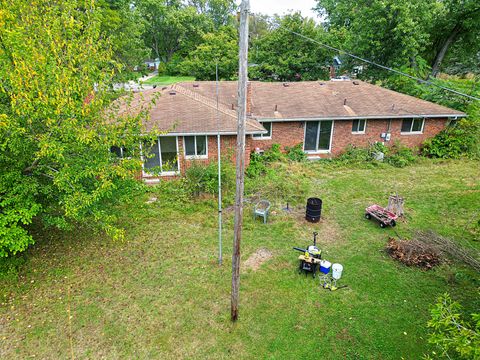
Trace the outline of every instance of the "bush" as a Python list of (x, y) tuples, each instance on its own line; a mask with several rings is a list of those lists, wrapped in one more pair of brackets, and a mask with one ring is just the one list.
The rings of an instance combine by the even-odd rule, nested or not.
[(434, 137), (425, 141), (422, 150), (422, 154), (428, 157), (437, 158), (459, 158), (463, 156), (467, 156), (479, 159), (480, 155), (479, 145), (480, 147), (480, 121), (473, 119), (463, 119), (453, 126), (448, 127)]
[[(186, 171), (183, 185), (189, 194), (193, 196), (198, 196), (202, 193), (214, 194), (218, 194), (218, 162), (212, 162), (207, 165), (199, 164), (194, 162)], [(235, 170), (231, 162), (226, 158), (222, 163), (221, 167), (222, 187), (225, 191), (231, 190), (235, 181)]]
[(452, 300), (448, 294), (444, 294), (439, 298), (437, 302), (431, 310), (431, 319), (427, 325), (432, 331), (429, 337), (429, 342), (437, 346), (441, 351), (441, 355), (448, 358), (471, 359), (476, 359), (480, 358), (480, 314), (472, 314), (471, 322), (464, 320), (461, 315), (462, 307), (459, 303)]
[(291, 147), (286, 146), (285, 149), (287, 153), (286, 157), (290, 160), (292, 161), (303, 162), (307, 160), (307, 156), (303, 150), (303, 144), (301, 143)]
[(393, 166), (401, 168), (416, 162), (417, 159), (415, 154), (415, 150), (404, 146), (399, 143), (394, 144), (389, 150), (387, 157), (386, 155), (384, 161), (388, 163)]
[(267, 164), (283, 160), (286, 156), (281, 152), (279, 144), (273, 144), (271, 148), (265, 151), (263, 154), (254, 152), (250, 154), (250, 163), (246, 171), (246, 175), (249, 177), (256, 177), (266, 173), (267, 169)]
[(375, 155), (381, 152), (386, 156), (389, 152), (389, 148), (381, 143), (374, 143), (367, 147), (357, 147), (350, 144), (345, 151), (334, 160), (346, 164), (350, 164), (366, 162), (375, 162)]

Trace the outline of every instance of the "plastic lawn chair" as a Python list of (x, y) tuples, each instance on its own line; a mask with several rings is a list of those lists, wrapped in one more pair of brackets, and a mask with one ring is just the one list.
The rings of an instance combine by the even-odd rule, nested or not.
[(263, 217), (263, 222), (266, 223), (270, 207), (271, 206), (269, 201), (265, 200), (262, 200), (256, 204), (254, 208), (254, 221), (258, 215), (258, 217)]

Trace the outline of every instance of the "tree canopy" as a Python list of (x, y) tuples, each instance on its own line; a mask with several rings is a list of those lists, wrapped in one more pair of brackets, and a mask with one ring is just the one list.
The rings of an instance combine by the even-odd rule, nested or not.
[(133, 149), (141, 129), (137, 117), (112, 118), (106, 110), (111, 96), (107, 90), (115, 73), (123, 66), (112, 60), (114, 48), (102, 32), (102, 14), (90, 2), (37, 0), (33, 3), (17, 0), (1, 0), (0, 25), (0, 214), (0, 257), (22, 251), (34, 241), (27, 227), (36, 219), (47, 225), (65, 229), (80, 223), (96, 226), (115, 237), (121, 236), (121, 232), (114, 224), (114, 209), (109, 205), (123, 200), (137, 186), (131, 175), (138, 171), (140, 164), (137, 156), (119, 161), (109, 151), (111, 145), (124, 146)]

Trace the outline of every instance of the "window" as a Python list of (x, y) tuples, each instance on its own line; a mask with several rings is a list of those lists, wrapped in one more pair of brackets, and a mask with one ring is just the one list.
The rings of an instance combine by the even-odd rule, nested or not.
[(422, 133), (424, 125), (424, 118), (417, 118), (413, 119), (403, 119), (402, 123), (401, 132), (402, 133)]
[(333, 121), (307, 121), (305, 127), (305, 132), (304, 151), (309, 152), (329, 152), (330, 150), (331, 137), (333, 128)]
[(265, 134), (253, 134), (253, 138), (258, 139), (271, 139), (272, 137), (272, 122), (260, 122), (262, 125), (267, 131), (267, 133)]
[(188, 158), (207, 158), (207, 146), (208, 148), (207, 141), (207, 136), (184, 136), (184, 144), (185, 156)]
[(352, 125), (352, 133), (365, 133), (366, 124), (366, 120), (364, 119), (360, 119), (356, 120), (353, 120)]
[(144, 172), (149, 173), (159, 173), (162, 175), (172, 175), (178, 172), (177, 140), (176, 137), (170, 136), (165, 137), (158, 137), (151, 147), (150, 143), (143, 146), (144, 153), (148, 154), (144, 159)]
[(112, 146), (110, 147), (110, 151), (113, 155), (114, 154), (119, 158), (123, 158), (121, 159), (131, 156), (130, 151), (126, 151), (128, 150), (124, 147), (122, 145), (121, 147), (117, 146)]

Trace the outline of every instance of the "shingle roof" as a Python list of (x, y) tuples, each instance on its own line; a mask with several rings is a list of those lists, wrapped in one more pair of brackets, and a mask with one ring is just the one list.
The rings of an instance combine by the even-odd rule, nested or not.
[[(166, 131), (172, 134), (216, 134), (220, 127), (220, 134), (237, 134), (237, 112), (220, 103), (218, 114), (215, 99), (209, 98), (190, 90), (187, 86), (172, 85), (167, 87), (146, 90), (135, 94), (129, 103), (120, 103), (120, 114), (128, 113), (135, 114), (148, 107), (149, 118), (144, 120), (144, 131), (148, 132), (154, 130)], [(267, 132), (262, 125), (253, 119), (246, 119), (246, 134)], [(154, 104), (150, 103), (155, 97)]]
[[(252, 100), (251, 112), (254, 119), (283, 119), (334, 118), (338, 119), (363, 117), (368, 118), (384, 118), (422, 116), (429, 117), (466, 116), (462, 112), (364, 82), (357, 80), (331, 81), (320, 81), (281, 83), (275, 82), (251, 82)], [(219, 87), (219, 101), (226, 106), (236, 105), (237, 82), (222, 82)], [(198, 87), (193, 88), (191, 83), (180, 84), (181, 86), (192, 87), (192, 90), (204, 96), (213, 98), (215, 94), (215, 82), (198, 82)]]
[[(420, 116), (431, 117), (466, 116), (464, 113), (426, 101), (357, 80), (356, 81), (321, 81), (282, 83), (268, 82), (251, 82), (251, 113), (246, 125), (247, 134), (267, 132), (257, 120), (273, 119), (277, 121), (286, 121), (292, 119), (341, 119), (364, 118), (395, 118)], [(219, 131), (224, 134), (235, 134), (237, 129), (237, 81), (219, 81), (219, 109), (217, 121), (216, 98), (216, 82), (205, 82), (185, 82), (161, 88), (153, 89), (134, 94), (131, 103), (120, 105), (120, 112), (138, 112), (143, 107), (148, 106), (153, 98), (159, 96), (149, 111), (150, 117), (144, 121), (144, 130), (148, 132), (155, 129), (173, 134), (215, 134)]]

